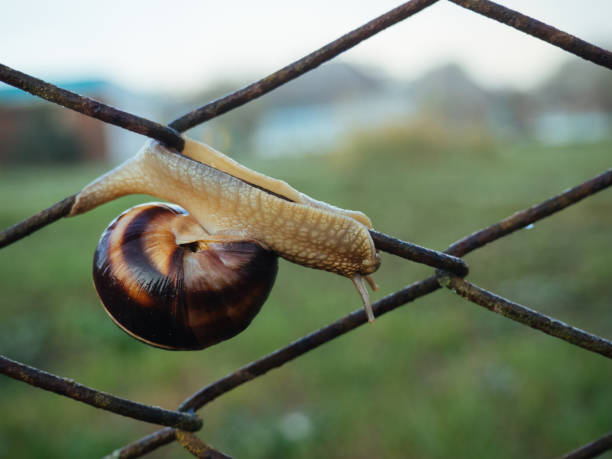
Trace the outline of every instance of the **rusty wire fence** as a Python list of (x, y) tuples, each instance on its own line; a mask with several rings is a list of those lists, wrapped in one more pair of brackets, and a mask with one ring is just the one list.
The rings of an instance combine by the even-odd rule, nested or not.
[[(450, 289), (465, 299), (512, 320), (608, 358), (612, 358), (612, 341), (579, 329), (483, 289), (464, 279), (468, 272), (467, 263), (459, 258), (494, 241), (564, 209), (612, 185), (612, 168), (587, 181), (452, 243), (443, 253), (428, 249), (373, 231), (372, 236), (378, 249), (437, 268), (434, 274), (391, 294), (373, 304), (376, 317), (442, 288)], [(175, 440), (196, 457), (229, 457), (205, 444), (192, 433), (202, 428), (202, 421), (195, 412), (229, 391), (268, 372), (366, 323), (367, 319), (364, 310), (358, 310), (219, 379), (186, 398), (177, 410), (168, 410), (142, 404), (93, 389), (75, 382), (0, 356), (0, 372), (13, 378), (111, 412), (164, 427), (152, 434), (114, 451), (109, 457), (129, 458), (141, 456)], [(209, 103), (164, 126), (113, 108), (70, 92), (0, 64), (0, 80), (42, 98), (104, 121), (158, 140), (180, 153), (184, 145), (181, 132), (247, 103), (320, 65), (388, 27), (413, 15), (434, 4), (438, 0), (411, 0), (272, 74), (237, 91)], [(612, 69), (612, 53), (525, 15), (487, 0), (449, 0), (453, 3), (524, 32), (601, 66)], [(0, 233), (0, 249), (69, 214), (75, 199), (74, 194)], [(565, 455), (566, 458), (590, 458), (612, 449), (612, 432)]]

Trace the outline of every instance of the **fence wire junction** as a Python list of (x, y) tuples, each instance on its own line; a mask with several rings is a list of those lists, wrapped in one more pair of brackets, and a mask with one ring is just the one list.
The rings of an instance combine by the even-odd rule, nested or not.
[[(468, 273), (468, 266), (461, 257), (513, 232), (562, 210), (612, 185), (612, 168), (601, 174), (541, 203), (521, 211), (453, 243), (443, 254), (372, 230), (372, 236), (378, 249), (436, 268), (435, 274), (387, 296), (373, 304), (374, 315), (379, 316), (444, 287), (472, 302), (519, 323), (526, 325), (590, 351), (612, 359), (612, 341), (589, 333), (487, 291), (463, 279)], [(177, 442), (196, 457), (222, 458), (227, 456), (206, 445), (192, 433), (202, 428), (202, 419), (194, 413), (210, 402), (233, 389), (346, 333), (367, 322), (365, 312), (360, 309), (245, 366), (192, 394), (175, 410), (167, 410), (126, 400), (82, 385), (73, 381), (0, 356), (0, 372), (15, 379), (124, 416), (166, 427), (152, 434), (113, 452), (110, 457), (128, 458), (141, 456), (173, 441)], [(313, 69), (379, 32), (423, 10), (439, 0), (411, 0), (356, 29), (299, 60), (254, 83), (196, 109), (165, 126), (81, 96), (0, 64), (0, 80), (42, 98), (100, 120), (158, 140), (179, 153), (185, 144), (179, 133), (251, 101)], [(612, 69), (612, 53), (534, 19), (487, 0), (448, 0), (460, 6), (515, 28), (601, 66)], [(73, 195), (0, 233), (0, 249), (69, 214), (75, 199)], [(594, 457), (612, 448), (612, 431), (564, 456), (572, 459)]]

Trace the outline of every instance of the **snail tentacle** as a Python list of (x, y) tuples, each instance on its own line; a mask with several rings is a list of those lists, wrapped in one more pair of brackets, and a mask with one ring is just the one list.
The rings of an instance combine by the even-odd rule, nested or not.
[(364, 277), (356, 273), (352, 280), (362, 300), (365, 311), (369, 322), (374, 322), (375, 318), (372, 308), (370, 297), (364, 281)]

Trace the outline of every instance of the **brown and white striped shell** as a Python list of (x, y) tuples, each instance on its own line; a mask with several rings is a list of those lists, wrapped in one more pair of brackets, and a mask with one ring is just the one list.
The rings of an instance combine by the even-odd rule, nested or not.
[(153, 346), (177, 350), (201, 349), (235, 336), (249, 325), (267, 298), (275, 279), (278, 268), (277, 255), (255, 240), (225, 236), (211, 235), (182, 208), (171, 204), (151, 203), (133, 207), (116, 218), (103, 233), (96, 249), (93, 266), (95, 287), (107, 312), (119, 327), (134, 337)]

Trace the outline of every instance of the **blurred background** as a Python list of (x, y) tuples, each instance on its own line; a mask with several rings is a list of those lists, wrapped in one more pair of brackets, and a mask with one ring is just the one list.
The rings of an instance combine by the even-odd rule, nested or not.
[[(441, 251), (455, 240), (596, 175), (612, 164), (612, 73), (545, 43), (446, 2), (440, 2), (265, 97), (188, 132), (258, 171), (283, 179), (312, 197), (367, 213), (379, 230)], [(330, 457), (440, 458), (449, 457), (551, 457), (563, 453), (612, 430), (612, 366), (604, 359), (478, 308), (444, 290), (404, 307), (218, 399), (200, 412), (206, 425), (198, 436), (224, 452), (239, 458)], [(179, 2), (139, 1), (99, 5), (69, 1), (0, 4), (0, 62), (133, 113), (165, 123), (210, 100), (264, 76), (397, 5), (393, 2)], [(61, 220), (0, 252), (0, 354), (127, 398), (172, 409), (201, 386), (358, 308), (361, 302), (346, 279), (282, 262), (276, 286), (254, 323), (236, 338), (200, 352), (177, 353), (154, 349), (129, 338), (108, 319), (96, 297), (90, 275), (93, 251), (103, 229), (122, 210), (150, 197), (126, 197), (77, 218)], [(609, 190), (468, 256), (473, 283), (604, 337), (612, 337), (612, 237), (612, 199)], [(7, 227), (67, 196), (138, 149), (144, 138), (45, 102), (6, 86), (0, 86), (0, 227)], [(97, 410), (3, 377), (0, 381), (0, 457), (97, 457), (153, 431), (156, 427)], [(612, 46), (610, 1), (506, 0), (502, 3), (607, 49)], [(375, 277), (381, 288), (377, 299), (429, 274), (431, 270), (386, 254)], [(149, 457), (191, 457), (175, 444), (160, 449)]]

